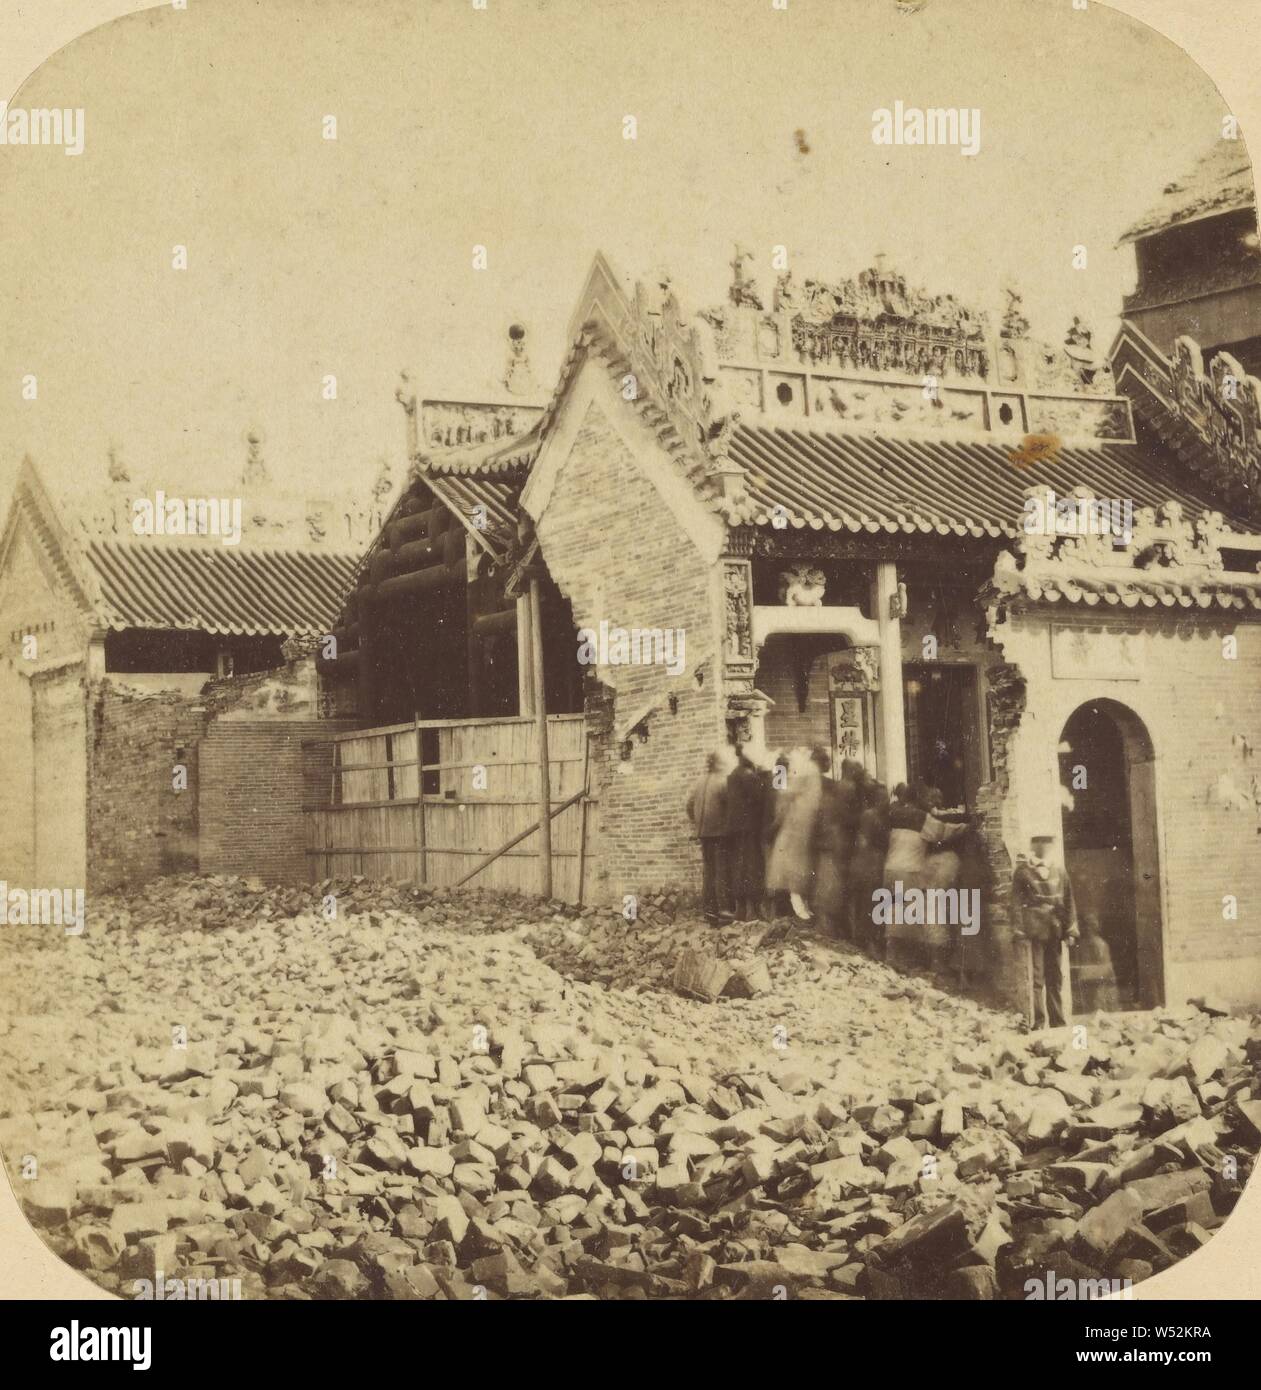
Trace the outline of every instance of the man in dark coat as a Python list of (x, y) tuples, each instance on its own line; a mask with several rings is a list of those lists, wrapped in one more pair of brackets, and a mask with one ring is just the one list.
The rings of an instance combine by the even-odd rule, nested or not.
[(695, 784), (686, 804), (687, 814), (700, 841), (702, 853), (702, 889), (703, 909), (708, 920), (714, 924), (731, 915), (730, 908), (728, 853), (728, 777), (735, 764), (734, 750), (728, 744), (708, 756), (706, 770)]
[(751, 921), (761, 917), (765, 877), (763, 842), (763, 826), (766, 813), (765, 801), (769, 791), (769, 775), (759, 766), (765, 753), (750, 744), (740, 749), (736, 765), (728, 779), (728, 819), (731, 892), (736, 920)]
[(1049, 1014), (1050, 1027), (1059, 1027), (1065, 1024), (1062, 1002), (1062, 943), (1067, 941), (1071, 947), (1079, 937), (1071, 884), (1064, 868), (1051, 857), (1054, 835), (1040, 834), (1032, 837), (1030, 855), (1013, 871), (1012, 898), (1018, 940), (1028, 940), (1032, 966), (1033, 1024), (1034, 1030), (1046, 1027)]

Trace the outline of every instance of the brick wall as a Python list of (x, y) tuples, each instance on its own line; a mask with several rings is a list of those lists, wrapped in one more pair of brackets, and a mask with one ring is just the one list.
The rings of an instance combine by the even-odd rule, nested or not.
[(755, 683), (756, 687), (776, 703), (766, 714), (765, 735), (767, 746), (772, 749), (785, 749), (800, 745), (831, 747), (831, 721), (829, 673), (844, 645), (839, 638), (836, 652), (814, 656), (811, 661), (805, 710), (799, 710), (798, 703), (794, 646), (799, 645), (800, 639), (772, 636), (762, 648)]
[[(183, 872), (256, 874), (272, 882), (302, 882), (308, 879), (302, 806), (327, 797), (328, 777), (319, 778), (320, 750), (303, 755), (302, 743), (346, 728), (346, 723), (317, 719), (241, 718), (222, 689), (218, 693), (227, 717), (213, 718), (201, 696), (193, 701), (172, 691), (141, 696), (106, 681), (95, 684), (89, 694), (88, 767), (88, 887), (96, 892), (131, 887), (162, 875)], [(175, 790), (174, 773), (177, 763), (187, 769), (187, 790)], [(255, 679), (247, 685), (246, 694), (261, 684)]]
[(208, 727), (200, 747), (200, 845), (202, 873), (257, 874), (268, 882), (309, 882), (302, 806), (328, 794), (327, 782), (322, 789), (310, 785), (302, 744), (344, 729), (344, 725), (314, 718), (305, 720), (216, 721)]
[[(143, 696), (121, 690), (107, 681), (94, 683), (89, 692), (87, 821), (88, 887), (99, 892), (136, 885), (162, 874), (197, 869), (198, 742), (204, 726), (205, 714), (193, 703), (172, 692)], [(188, 785), (182, 792), (174, 788), (176, 761), (187, 767)]]
[[(689, 789), (704, 765), (705, 755), (726, 736), (713, 660), (706, 662), (704, 684), (698, 686), (690, 670), (714, 646), (713, 565), (707, 561), (597, 405), (591, 405), (560, 470), (549, 504), (537, 527), (549, 572), (571, 604), (576, 626), (596, 628), (601, 620), (627, 628), (682, 628), (688, 672), (680, 678), (655, 665), (604, 667), (588, 675), (587, 711), (593, 788), (600, 799), (598, 842), (594, 844), (588, 879), (590, 900), (620, 901), (623, 895), (665, 886), (694, 887), (699, 881), (699, 852), (683, 810)], [(615, 730), (648, 705), (658, 706), (647, 722), (647, 742), (632, 737), (630, 760), (623, 760)], [(669, 695), (677, 696), (677, 710), (669, 710)]]
[(991, 698), (989, 740), (993, 755), (992, 778), (978, 789), (979, 831), (988, 868), (988, 880), (983, 900), (982, 928), (975, 953), (969, 953), (969, 963), (987, 986), (995, 1002), (1024, 1010), (1031, 1007), (1024, 949), (1012, 937), (1011, 880), (1014, 862), (1004, 835), (1004, 809), (1010, 789), (1008, 757), (1011, 740), (1023, 716), (1027, 697), (1026, 685), (1019, 671), (1013, 666), (995, 662), (986, 673)]

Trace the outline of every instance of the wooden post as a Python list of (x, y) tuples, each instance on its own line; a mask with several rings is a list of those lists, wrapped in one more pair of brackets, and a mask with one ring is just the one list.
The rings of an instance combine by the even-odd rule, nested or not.
[(879, 696), (881, 747), (885, 783), (890, 792), (907, 778), (906, 744), (900, 619), (892, 615), (892, 603), (898, 592), (897, 565), (893, 562), (879, 561), (877, 565), (873, 593), (880, 638), (880, 689)]
[(476, 572), (476, 552), (470, 544), (466, 563), (465, 618), (468, 682), (468, 713), (472, 718), (480, 717), (487, 712), (484, 690), (485, 679), (485, 660), (484, 645), (476, 627), (476, 619), (480, 611), (481, 585)]
[(533, 704), (534, 689), (532, 667), (531, 605), (528, 592), (519, 596), (516, 601), (517, 617), (516, 628), (518, 672), (518, 715), (528, 716), (534, 713)]
[(377, 644), (377, 615), (375, 599), (365, 588), (361, 593), (359, 607), (360, 633), (358, 647), (358, 678), (357, 701), (359, 719), (368, 728), (374, 723), (376, 711), (376, 696), (373, 665)]
[(588, 821), (588, 797), (590, 740), (584, 725), (583, 732), (583, 761), (582, 786), (583, 796), (579, 809), (580, 818), (577, 893), (577, 903), (580, 907), (584, 905), (584, 887), (586, 860)]
[(540, 893), (543, 898), (552, 897), (552, 847), (550, 805), (550, 773), (542, 637), (540, 586), (536, 575), (529, 580), (529, 595), (532, 669), (534, 689), (534, 711), (538, 744), (539, 774), (539, 843)]
[(428, 883), (424, 794), (423, 742), (419, 711), (414, 714), (414, 722), (416, 745), (416, 768), (417, 784), (416, 811), (417, 816), (416, 835), (421, 884)]

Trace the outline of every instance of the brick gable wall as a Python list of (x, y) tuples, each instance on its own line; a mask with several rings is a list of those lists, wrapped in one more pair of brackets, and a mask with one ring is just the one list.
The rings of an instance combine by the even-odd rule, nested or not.
[[(625, 628), (683, 628), (688, 671), (716, 640), (712, 599), (714, 572), (599, 407), (592, 403), (558, 474), (553, 492), (537, 528), (549, 572), (571, 604), (577, 627), (597, 627), (602, 618)], [(712, 658), (699, 687), (691, 674), (675, 679), (661, 665), (619, 666), (588, 674), (587, 708), (593, 791), (600, 797), (599, 834), (588, 873), (588, 899), (620, 902), (624, 895), (664, 886), (694, 887), (699, 881), (699, 852), (683, 810), (689, 789), (704, 765), (705, 755), (726, 736)], [(660, 706), (647, 722), (647, 742), (631, 739), (631, 757), (624, 761), (613, 729), (651, 703)], [(677, 695), (677, 711), (669, 711), (669, 694)]]

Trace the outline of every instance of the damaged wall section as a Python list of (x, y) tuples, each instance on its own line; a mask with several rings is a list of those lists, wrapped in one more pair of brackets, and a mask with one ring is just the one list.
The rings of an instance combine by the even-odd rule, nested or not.
[[(89, 687), (88, 702), (90, 719), (87, 742), (87, 851), (89, 891), (108, 891), (141, 883), (159, 875), (197, 870), (197, 745), (207, 720), (204, 706), (176, 692), (136, 693), (106, 679)], [(176, 766), (187, 768), (187, 787), (177, 791)]]
[(131, 887), (161, 875), (187, 872), (258, 874), (267, 881), (297, 883), (308, 879), (301, 807), (312, 798), (303, 781), (302, 742), (350, 727), (348, 723), (319, 717), (324, 697), (309, 654), (274, 670), (208, 682), (198, 694), (130, 689), (124, 680), (104, 679), (88, 687), (87, 788), (88, 888), (95, 892)]
[[(626, 628), (681, 630), (685, 636), (685, 670), (672, 676), (664, 665), (609, 665), (588, 669), (586, 706), (593, 794), (600, 802), (598, 851), (589, 873), (589, 901), (613, 900), (666, 885), (695, 886), (699, 881), (699, 857), (684, 811), (688, 790), (704, 766), (705, 755), (725, 739), (721, 694), (710, 659), (716, 645), (714, 587), (718, 581), (716, 533), (712, 557), (704, 554), (680, 516), (680, 506), (697, 506), (694, 498), (681, 499), (682, 481), (656, 476), (672, 466), (645, 441), (644, 458), (610, 422), (610, 412), (626, 408), (619, 400), (600, 405), (588, 400), (570, 448), (560, 465), (536, 527), (549, 573), (571, 604), (577, 628), (598, 628), (601, 621)], [(610, 525), (616, 528), (617, 546), (608, 545)], [(629, 430), (643, 428), (632, 418)]]

